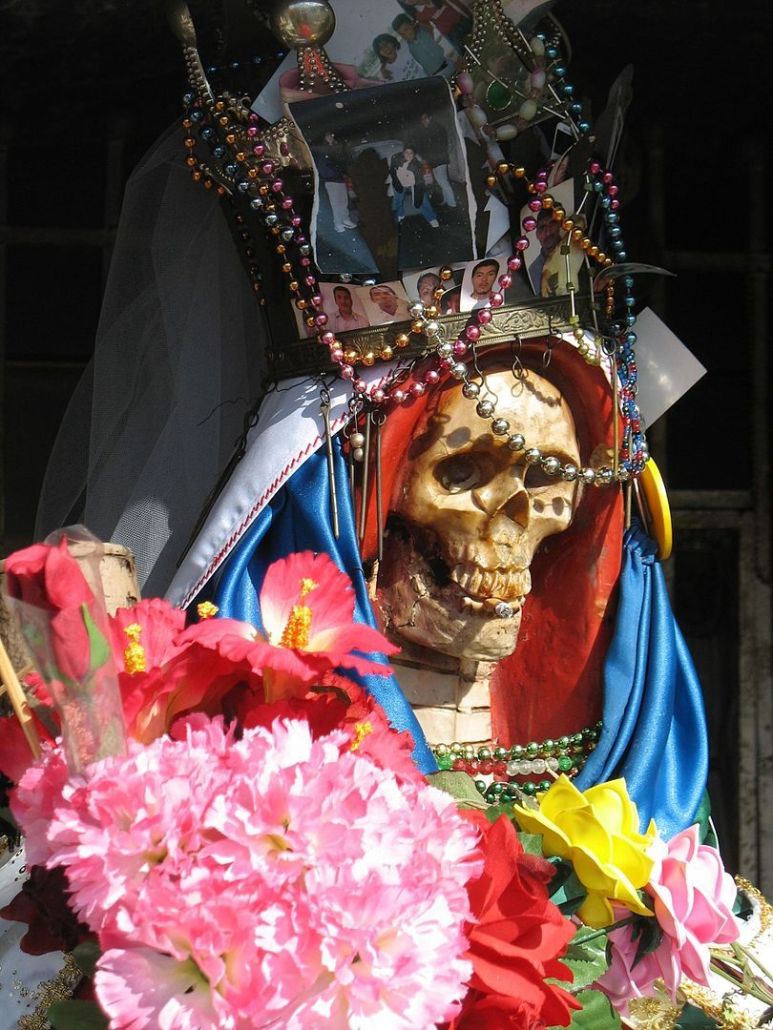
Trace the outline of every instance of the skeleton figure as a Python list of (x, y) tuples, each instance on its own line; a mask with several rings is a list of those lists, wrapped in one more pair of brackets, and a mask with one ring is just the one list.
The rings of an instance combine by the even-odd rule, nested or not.
[[(545, 474), (539, 463), (527, 464), (523, 449), (514, 452), (475, 411), (475, 403), (464, 397), (461, 388), (445, 392), (421, 422), (390, 504), (390, 542), (378, 576), (377, 594), (387, 634), (404, 648), (400, 678), (429, 740), (486, 740), (490, 735), (488, 683), (494, 664), (516, 648), (522, 606), (531, 588), (530, 564), (541, 541), (570, 527), (578, 499), (578, 484)], [(517, 379), (509, 369), (487, 373), (485, 389), (496, 398), (496, 415), (510, 422), (510, 434), (522, 434), (531, 446), (566, 463), (580, 464), (579, 447), (570, 408), (557, 387), (533, 371)]]

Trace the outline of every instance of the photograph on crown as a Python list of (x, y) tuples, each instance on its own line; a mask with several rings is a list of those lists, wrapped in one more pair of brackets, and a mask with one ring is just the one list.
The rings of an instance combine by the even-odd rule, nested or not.
[[(452, 274), (451, 278), (443, 280), (441, 276), (441, 265), (414, 271), (403, 275), (403, 284), (410, 303), (419, 301), (426, 307), (435, 305), (441, 315), (460, 312), (461, 284), (465, 265), (451, 266)], [(443, 292), (441, 297), (436, 297), (436, 291), (442, 288)]]
[(435, 77), (328, 96), (290, 105), (290, 111), (311, 152), (315, 176), (315, 190), (311, 234), (317, 265), (322, 273), (372, 274), (386, 283), (398, 279), (401, 270), (472, 259), (475, 255), (472, 226), (475, 209), (453, 98), (445, 79)]
[[(336, 19), (335, 29), (324, 50), (351, 91), (380, 84), (414, 80), (436, 75), (449, 79), (460, 69), (465, 41), (472, 27), (472, 17), (469, 5), (462, 0), (358, 0), (355, 5), (348, 0), (330, 0)], [(266, 120), (273, 122), (283, 116), (282, 104), (309, 98), (300, 91), (296, 54), (292, 49), (253, 104), (253, 109)]]
[(352, 284), (321, 282), (318, 287), (323, 299), (323, 309), (328, 318), (328, 327), (336, 334), (367, 327), (371, 324), (365, 308), (363, 288)]
[[(525, 205), (521, 211), (521, 220), (534, 218), (537, 226), (528, 235), (530, 246), (524, 253), (526, 273), (536, 296), (549, 297), (567, 293), (567, 281), (578, 285), (578, 274), (584, 261), (584, 251), (554, 217), (552, 208), (543, 208), (535, 214)], [(575, 210), (575, 179), (569, 179), (549, 189), (555, 206), (563, 208), (578, 228), (585, 228), (585, 216)], [(568, 246), (568, 254), (564, 252)]]

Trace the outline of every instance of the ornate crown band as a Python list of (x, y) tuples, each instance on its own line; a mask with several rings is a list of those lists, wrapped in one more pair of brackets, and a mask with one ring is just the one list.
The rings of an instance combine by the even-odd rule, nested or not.
[[(514, 305), (507, 305), (498, 309), (477, 340), (476, 347), (478, 352), (509, 341), (573, 332), (579, 318), (582, 325), (592, 325), (596, 310), (590, 297), (575, 297), (574, 306), (567, 295)], [(350, 331), (338, 334), (348, 364), (372, 366), (380, 361), (387, 362), (399, 357), (407, 361), (414, 361), (433, 353), (437, 345), (436, 341), (430, 341), (422, 323), (404, 322)], [(338, 367), (315, 341), (303, 339), (279, 344), (271, 343), (266, 351), (272, 378), (277, 380), (316, 373), (335, 373)], [(466, 314), (439, 315), (436, 319), (443, 339), (457, 339), (464, 331), (469, 318)]]

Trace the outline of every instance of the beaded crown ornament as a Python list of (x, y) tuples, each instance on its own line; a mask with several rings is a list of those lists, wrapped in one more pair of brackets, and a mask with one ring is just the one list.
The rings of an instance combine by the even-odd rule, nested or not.
[[(368, 427), (381, 424), (392, 409), (420, 397), (451, 375), (495, 434), (527, 464), (538, 464), (546, 474), (601, 487), (637, 479), (649, 457), (637, 399), (637, 384), (634, 281), (621, 231), (619, 185), (567, 76), (567, 45), (559, 23), (538, 4), (536, 14), (516, 24), (506, 15), (501, 0), (474, 0), (470, 9), (472, 25), (451, 83), (458, 111), (463, 112), (487, 162), (486, 188), (509, 208), (513, 243), (484, 305), (466, 314), (441, 314), (443, 298), (454, 277), (450, 263), (439, 268), (431, 303), (417, 299), (410, 304), (407, 322), (336, 332), (325, 308), (310, 230), (313, 182), (308, 149), (290, 116), (269, 125), (250, 107), (250, 98), (213, 90), (199, 55), (193, 23), (183, 0), (174, 0), (170, 20), (182, 46), (189, 81), (183, 120), (185, 160), (195, 181), (219, 196), (229, 215), (258, 302), (268, 310), (271, 339), (267, 356), (272, 380), (304, 375), (335, 376), (351, 384), (349, 442), (352, 459), (362, 462)], [(545, 365), (554, 345), (575, 346), (581, 358), (606, 368), (619, 418), (614, 420), (614, 447), (599, 464), (575, 465), (541, 453), (499, 416), (477, 359), (489, 349), (531, 337), (546, 338)], [(310, 96), (345, 93), (351, 86), (345, 67), (335, 66), (324, 49), (335, 29), (335, 15), (326, 0), (283, 0), (273, 10), (272, 26), (284, 45), (297, 53), (297, 90)], [(560, 229), (565, 293), (512, 304), (505, 297), (546, 219)], [(518, 146), (538, 122), (557, 118), (570, 145), (540, 168), (518, 160)], [(553, 194), (560, 162), (582, 183), (582, 196), (572, 211)], [(388, 362), (383, 378), (367, 381), (362, 369)], [(288, 300), (299, 314), (311, 338), (299, 339)], [(350, 283), (354, 277), (343, 273), (328, 280)], [(580, 254), (579, 273), (569, 260), (572, 252)], [(273, 262), (263, 262), (263, 250), (273, 253)], [(327, 390), (322, 386), (323, 413)]]

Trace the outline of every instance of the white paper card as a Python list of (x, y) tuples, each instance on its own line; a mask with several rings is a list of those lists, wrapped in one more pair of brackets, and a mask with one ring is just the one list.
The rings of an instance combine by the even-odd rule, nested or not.
[(637, 336), (636, 355), (638, 374), (638, 390), (637, 401), (646, 426), (650, 426), (673, 405), (706, 373), (706, 369), (679, 339), (651, 309), (645, 308), (638, 317), (634, 330)]

